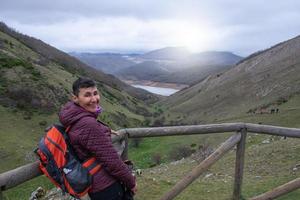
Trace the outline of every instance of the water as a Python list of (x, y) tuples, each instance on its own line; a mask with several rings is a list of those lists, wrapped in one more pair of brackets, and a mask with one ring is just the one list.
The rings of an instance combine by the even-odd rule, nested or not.
[(131, 85), (134, 87), (143, 89), (155, 94), (157, 94), (165, 96), (169, 96), (174, 93), (180, 90), (169, 88), (155, 87), (151, 86), (137, 85), (133, 84), (135, 85)]

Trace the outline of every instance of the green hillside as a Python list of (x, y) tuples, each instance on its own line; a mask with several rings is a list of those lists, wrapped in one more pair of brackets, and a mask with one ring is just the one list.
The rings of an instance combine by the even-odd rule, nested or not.
[(275, 108), (282, 103), (288, 101), (294, 95), (299, 94), (300, 90), (300, 36), (277, 45), (265, 51), (246, 58), (234, 67), (222, 73), (211, 75), (205, 79), (189, 88), (183, 90), (173, 95), (160, 103), (168, 110), (163, 116), (169, 123), (202, 123), (213, 122), (247, 113), (251, 113), (270, 112), (270, 110)]

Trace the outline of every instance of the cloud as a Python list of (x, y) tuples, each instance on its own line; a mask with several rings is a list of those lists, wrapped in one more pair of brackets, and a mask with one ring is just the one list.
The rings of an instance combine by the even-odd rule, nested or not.
[(300, 33), (300, 1), (293, 0), (277, 1), (264, 1), (254, 0), (250, 1), (224, 0), (205, 1), (201, 0), (168, 0), (164, 1), (122, 0), (107, 1), (91, 0), (84, 1), (74, 0), (54, 0), (50, 1), (30, 0), (23, 1), (9, 0), (1, 0), (0, 19), (12, 27), (26, 34), (31, 35), (43, 40), (52, 45), (66, 51), (102, 51), (106, 50), (123, 51), (146, 51), (167, 46), (189, 46), (193, 51), (216, 50), (224, 50), (231, 51), (245, 56), (256, 51), (267, 48), (275, 44), (296, 36)]

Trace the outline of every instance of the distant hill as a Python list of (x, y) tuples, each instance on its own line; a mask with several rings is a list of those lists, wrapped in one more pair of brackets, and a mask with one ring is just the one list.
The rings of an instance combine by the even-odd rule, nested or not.
[(121, 54), (111, 53), (68, 53), (71, 55), (77, 58), (88, 65), (100, 70), (106, 73), (113, 74), (118, 71), (126, 68), (135, 64), (137, 64), (136, 63), (129, 59), (126, 58), (130, 56)]
[(144, 54), (140, 55), (139, 57), (144, 59), (157, 60), (180, 60), (184, 59), (189, 56), (190, 56), (190, 53), (186, 48), (182, 47), (165, 47), (165, 48), (154, 50)]
[(231, 65), (235, 64), (241, 60), (243, 58), (230, 52), (220, 51), (206, 51), (208, 52), (203, 52), (195, 54), (192, 54), (192, 55), (188, 57), (188, 59), (193, 65), (197, 64), (198, 65)]
[(300, 92), (300, 36), (281, 43), (261, 52), (256, 53), (242, 60), (237, 65), (222, 73), (211, 75), (191, 87), (181, 91), (173, 95), (162, 103), (169, 108), (171, 113), (180, 113), (186, 116), (185, 119), (204, 121), (220, 119), (241, 113), (253, 113), (265, 109), (269, 109), (279, 105)]
[(230, 68), (242, 59), (242, 57), (236, 55), (230, 52), (221, 52), (214, 51), (210, 52), (204, 52), (196, 54), (192, 54), (177, 64), (179, 66), (176, 70), (169, 74), (165, 75), (156, 76), (152, 81), (164, 82), (179, 83), (192, 85), (197, 82), (205, 78), (209, 75), (219, 73)]
[(201, 66), (196, 66), (185, 69), (178, 70), (175, 72), (167, 74), (161, 74), (157, 76), (152, 79), (153, 81), (162, 82), (175, 83), (193, 85), (198, 82), (204, 79), (208, 76), (212, 74), (219, 74), (228, 69), (234, 66), (232, 65), (205, 65)]
[(134, 65), (125, 69), (116, 72), (116, 76), (117, 76), (124, 79), (135, 80), (153, 80), (158, 76), (163, 76), (161, 75), (167, 76), (170, 74), (170, 70), (166, 67), (164, 67), (164, 64), (153, 61), (146, 61), (139, 64)]
[(229, 52), (204, 52), (196, 54), (192, 54), (188, 52), (181, 48), (172, 48), (171, 47), (157, 50), (138, 56), (141, 59), (148, 59), (140, 63), (124, 69), (118, 71), (114, 74), (123, 79), (144, 80), (148, 80), (160, 82), (178, 83), (187, 84), (192, 84), (204, 78), (212, 73), (216, 73), (225, 69), (229, 68), (242, 59), (242, 57), (236, 55)]

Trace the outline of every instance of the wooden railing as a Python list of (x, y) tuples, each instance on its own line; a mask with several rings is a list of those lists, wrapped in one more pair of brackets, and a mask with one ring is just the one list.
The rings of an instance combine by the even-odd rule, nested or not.
[[(289, 137), (300, 138), (300, 129), (279, 127), (275, 126), (251, 124), (249, 123), (225, 123), (223, 124), (196, 125), (188, 126), (156, 127), (154, 128), (133, 128), (118, 130), (119, 135), (112, 138), (113, 142), (125, 139), (126, 145), (122, 157), (125, 160), (128, 156), (128, 138), (154, 137), (182, 135), (205, 134), (213, 133), (236, 132), (210, 155), (197, 166), (175, 185), (171, 190), (164, 194), (160, 200), (169, 200), (173, 199), (185, 189), (190, 184), (225, 154), (236, 145), (236, 153), (235, 174), (232, 199), (237, 200), (241, 199), (241, 193), (243, 176), (245, 148), (247, 132)], [(42, 174), (41, 173), (38, 168), (38, 162), (35, 162), (0, 174), (0, 200), (3, 200), (2, 191), (9, 189), (34, 178)], [(251, 198), (251, 200), (263, 200), (274, 199), (296, 189), (300, 188), (300, 177), (261, 195)]]

